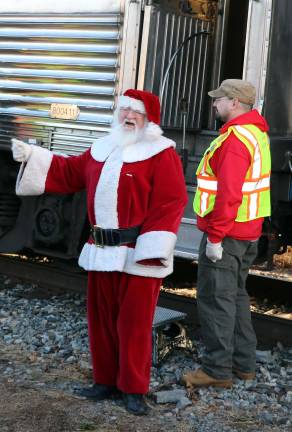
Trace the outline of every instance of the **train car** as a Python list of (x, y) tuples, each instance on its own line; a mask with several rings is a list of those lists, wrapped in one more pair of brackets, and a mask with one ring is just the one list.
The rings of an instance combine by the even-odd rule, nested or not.
[(165, 134), (177, 141), (177, 151), (182, 155), (189, 200), (178, 236), (176, 255), (188, 259), (196, 259), (201, 235), (196, 226), (196, 219), (192, 209), (192, 201), (196, 186), (195, 172), (199, 161), (209, 142), (216, 136), (218, 128), (207, 92), (226, 78), (243, 78), (253, 82), (257, 89), (256, 106), (269, 121), (273, 163), (272, 186), (273, 214), (267, 225), (261, 243), (260, 254), (265, 257), (292, 243), (292, 187), (291, 183), (292, 163), (292, 60), (290, 52), (292, 44), (292, 2), (288, 0), (156, 0), (112, 0), (108, 2), (67, 0), (21, 0), (12, 0), (0, 6), (0, 216), (0, 252), (5, 253), (25, 251), (67, 259), (76, 258), (89, 231), (84, 193), (63, 196), (46, 194), (39, 197), (16, 197), (15, 182), (19, 166), (12, 158), (10, 147), (11, 136), (65, 155), (78, 155), (109, 130), (117, 96), (126, 89), (135, 87), (152, 91), (160, 96), (162, 107), (162, 124)]

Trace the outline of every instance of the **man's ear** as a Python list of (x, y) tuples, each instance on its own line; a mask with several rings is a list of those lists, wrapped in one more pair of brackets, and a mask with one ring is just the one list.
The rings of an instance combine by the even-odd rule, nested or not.
[(239, 98), (233, 98), (232, 103), (233, 103), (233, 107), (236, 108), (238, 108), (240, 103), (238, 99)]

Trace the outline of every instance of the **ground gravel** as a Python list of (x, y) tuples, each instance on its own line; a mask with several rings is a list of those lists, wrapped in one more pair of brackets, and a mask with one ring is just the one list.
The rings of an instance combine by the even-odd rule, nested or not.
[(292, 350), (279, 344), (271, 350), (257, 352), (257, 375), (255, 381), (245, 382), (235, 379), (232, 390), (201, 389), (188, 394), (180, 383), (181, 376), (184, 372), (197, 367), (204, 348), (200, 341), (188, 341), (187, 348), (173, 350), (158, 367), (152, 367), (151, 386), (147, 401), (152, 410), (149, 416), (141, 418), (130, 415), (125, 411), (121, 400), (105, 401), (98, 403), (89, 402), (73, 395), (74, 387), (91, 384), (91, 369), (88, 347), (85, 307), (85, 295), (46, 292), (35, 284), (25, 284), (0, 275), (0, 432), (102, 431), (152, 431), (182, 431), (217, 432), (246, 431), (292, 431)]

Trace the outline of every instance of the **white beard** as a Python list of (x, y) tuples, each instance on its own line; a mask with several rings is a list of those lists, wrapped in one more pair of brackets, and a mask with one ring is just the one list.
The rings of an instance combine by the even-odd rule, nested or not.
[(142, 140), (145, 132), (145, 127), (141, 129), (136, 126), (134, 130), (127, 130), (120, 124), (118, 125), (112, 126), (111, 130), (110, 135), (112, 139), (117, 146), (124, 147), (134, 144)]

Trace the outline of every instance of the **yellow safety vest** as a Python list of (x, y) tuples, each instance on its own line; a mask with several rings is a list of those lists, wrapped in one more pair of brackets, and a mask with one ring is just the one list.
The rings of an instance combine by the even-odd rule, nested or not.
[(242, 190), (243, 197), (237, 213), (236, 222), (244, 222), (271, 215), (270, 192), (270, 180), (271, 164), (269, 140), (268, 135), (252, 124), (246, 125), (238, 125), (229, 127), (227, 131), (214, 140), (204, 154), (197, 170), (197, 188), (193, 204), (194, 210), (199, 216), (203, 217), (212, 211), (215, 204), (217, 189), (217, 179), (212, 170), (210, 165), (210, 161), (214, 153), (224, 142), (232, 132), (247, 148), (251, 155), (251, 163), (246, 175)]

